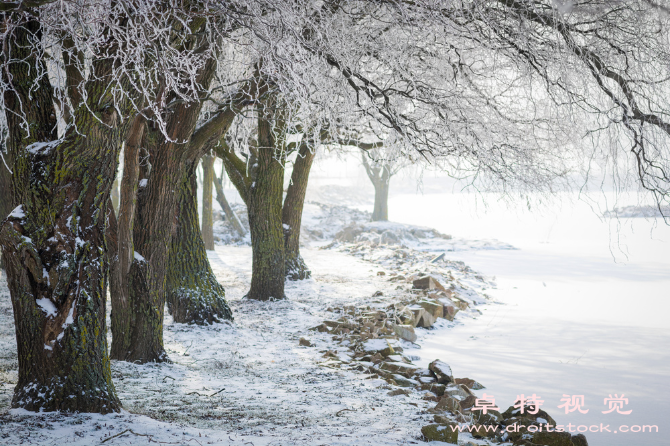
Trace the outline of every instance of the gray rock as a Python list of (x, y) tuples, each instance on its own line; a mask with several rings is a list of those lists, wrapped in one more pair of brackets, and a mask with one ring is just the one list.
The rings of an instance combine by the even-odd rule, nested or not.
[(435, 360), (429, 364), (429, 370), (433, 372), (439, 384), (448, 384), (454, 381), (453, 374), (449, 365), (439, 360)]
[(413, 325), (395, 325), (393, 328), (396, 335), (400, 338), (413, 343), (417, 341), (417, 336), (415, 333)]

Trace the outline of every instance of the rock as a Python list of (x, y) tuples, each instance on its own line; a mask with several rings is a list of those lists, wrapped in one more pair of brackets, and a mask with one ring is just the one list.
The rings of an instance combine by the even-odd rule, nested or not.
[(355, 224), (353, 224), (345, 227), (335, 235), (334, 240), (341, 242), (348, 243), (355, 242), (357, 237), (363, 232), (363, 228)]
[(300, 346), (312, 347), (313, 345), (308, 339), (304, 338), (300, 338), (299, 343)]
[(452, 422), (450, 419), (443, 415), (436, 414), (435, 416), (434, 414), (434, 419), (435, 423), (444, 425), (448, 425), (453, 424), (453, 420)]
[(440, 399), (438, 403), (434, 409), (438, 411), (448, 411), (454, 413), (461, 412), (461, 408), (458, 400), (450, 396), (445, 395)]
[(474, 396), (470, 390), (466, 386), (462, 385), (449, 384), (445, 389), (445, 394), (455, 397), (459, 400), (463, 400), (471, 396)]
[(452, 300), (447, 297), (439, 297), (438, 301), (443, 307), (443, 315), (442, 317), (451, 321), (453, 320), (455, 316), (460, 310), (456, 304)]
[(404, 282), (408, 279), (404, 276), (402, 275), (398, 275), (390, 278), (389, 281), (393, 282), (397, 282), (400, 281)]
[(426, 312), (432, 316), (434, 320), (436, 320), (441, 317), (443, 317), (444, 313), (443, 305), (435, 301), (423, 300), (416, 303), (423, 308)]
[(404, 387), (413, 387), (420, 386), (418, 382), (412, 379), (407, 378), (402, 375), (398, 374), (393, 374), (391, 379), (395, 380), (397, 386)]
[(378, 352), (371, 356), (370, 360), (373, 364), (377, 364), (383, 361), (383, 356)]
[(394, 349), (391, 346), (386, 339), (369, 339), (362, 344), (363, 350), (367, 353), (378, 353), (385, 357), (391, 355), (395, 353)]
[(417, 335), (415, 333), (413, 325), (394, 325), (393, 329), (395, 334), (400, 338), (407, 341), (414, 343), (417, 339)]
[(468, 309), (469, 305), (469, 303), (465, 301), (461, 300), (457, 298), (453, 298), (452, 300), (457, 307), (461, 310), (465, 310)]
[(453, 374), (449, 365), (439, 360), (435, 360), (429, 364), (429, 370), (433, 372), (439, 384), (448, 384), (454, 381)]
[(457, 384), (462, 384), (469, 388), (471, 390), (478, 390), (485, 389), (485, 387), (476, 381), (473, 380), (468, 378), (455, 378), (454, 382)]
[(415, 374), (417, 367), (408, 365), (403, 363), (383, 362), (380, 367), (380, 369), (387, 371), (394, 374), (401, 374), (407, 378), (411, 378)]
[(427, 312), (420, 304), (415, 304), (407, 307), (413, 314), (414, 318), (413, 325), (417, 327), (428, 328), (432, 326), (435, 323), (436, 319), (433, 315)]
[(448, 425), (438, 424), (432, 424), (422, 427), (421, 431), (426, 441), (440, 441), (452, 444), (458, 444), (458, 431), (457, 424), (453, 423)]
[(502, 420), (502, 415), (499, 411), (493, 410), (487, 410), (487, 413), (485, 414), (481, 411), (472, 411), (470, 412), (472, 416), (474, 422), (478, 424), (482, 424), (495, 425), (499, 424)]
[(377, 291), (371, 296), (374, 297), (379, 297), (384, 295), (382, 291)]
[(577, 435), (573, 435), (571, 439), (574, 446), (588, 446), (588, 443), (585, 436), (583, 434), (579, 434)]
[(334, 328), (339, 327), (343, 324), (342, 323), (337, 321), (325, 320), (324, 322), (323, 320), (323, 325), (326, 325), (327, 327)]
[(415, 289), (432, 290), (436, 289), (442, 291), (446, 291), (446, 289), (437, 279), (432, 276), (423, 276), (413, 281), (413, 288)]
[(437, 382), (436, 378), (432, 377), (425, 377), (421, 376), (423, 377), (419, 377), (418, 380), (421, 384), (428, 384), (437, 383)]
[(329, 331), (328, 327), (324, 324), (323, 324), (318, 325), (318, 326), (310, 328), (309, 330), (313, 331), (324, 332), (329, 332)]
[(397, 389), (387, 393), (389, 394), (386, 395), (393, 396), (397, 396), (401, 395), (408, 396), (410, 393), (410, 391), (405, 389)]
[(427, 401), (438, 402), (439, 400), (439, 399), (436, 395), (431, 392), (426, 392), (421, 399)]
[(444, 395), (445, 390), (446, 386), (443, 384), (437, 384), (431, 383), (433, 384), (421, 384), (420, 386), (420, 390), (429, 391), (434, 393), (438, 396), (440, 397)]
[(387, 274), (383, 271), (378, 271), (377, 274), (377, 276), (383, 276)]
[(400, 238), (393, 232), (389, 230), (387, 230), (382, 233), (380, 237), (380, 244), (389, 245), (399, 245), (400, 243)]
[(532, 405), (527, 406), (524, 414), (520, 414), (520, 409), (510, 406), (506, 411), (501, 414), (503, 419), (507, 425), (512, 424), (507, 422), (508, 420), (515, 419), (522, 419), (522, 421), (530, 424), (543, 425), (548, 424), (553, 426), (557, 425), (555, 420), (544, 410), (540, 409), (537, 414), (529, 414), (527, 410), (533, 410), (534, 406)]
[(460, 407), (462, 412), (463, 411), (468, 410), (474, 406), (476, 402), (476, 397), (473, 395), (469, 395), (464, 399), (459, 402)]
[(435, 324), (436, 320), (432, 315), (426, 312), (424, 312), (421, 319), (417, 322), (417, 327), (425, 328), (429, 328), (433, 326)]
[(425, 312), (425, 311), (421, 306), (415, 305), (411, 305), (406, 307), (406, 309), (410, 311), (412, 314), (412, 322), (411, 320), (412, 325), (416, 327), (421, 320)]
[(574, 446), (574, 443), (572, 441), (572, 435), (567, 432), (538, 432), (533, 434), (531, 439), (532, 443), (545, 446)]

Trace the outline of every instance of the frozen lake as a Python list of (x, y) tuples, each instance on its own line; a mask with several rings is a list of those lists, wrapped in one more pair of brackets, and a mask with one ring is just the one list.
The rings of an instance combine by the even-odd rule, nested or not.
[[(432, 330), (415, 354), (420, 356), (423, 365), (436, 358), (449, 362), (457, 376), (475, 378), (487, 386), (485, 393), (494, 396), (502, 411), (512, 404), (517, 396), (537, 394), (545, 401), (543, 407), (561, 424), (609, 426), (611, 433), (586, 433), (590, 446), (667, 445), (670, 410), (670, 322), (670, 229), (659, 220), (631, 219), (612, 220), (599, 218), (589, 205), (581, 201), (565, 202), (558, 208), (531, 212), (512, 209), (492, 198), (486, 211), (473, 207), (475, 196), (458, 194), (412, 194), (394, 195), (390, 201), (390, 221), (429, 226), (454, 236), (472, 238), (493, 238), (513, 244), (518, 250), (488, 250), (451, 252), (447, 256), (464, 262), (485, 275), (496, 277), (497, 288), (488, 291), (499, 303), (482, 306), (483, 316), (452, 328)], [(573, 412), (569, 414), (558, 408), (564, 395), (583, 395), (587, 413)], [(629, 399), (622, 411), (632, 410), (631, 414), (601, 413), (610, 409), (603, 399), (616, 395)], [(657, 425), (659, 433), (622, 433), (620, 425), (632, 426)]]

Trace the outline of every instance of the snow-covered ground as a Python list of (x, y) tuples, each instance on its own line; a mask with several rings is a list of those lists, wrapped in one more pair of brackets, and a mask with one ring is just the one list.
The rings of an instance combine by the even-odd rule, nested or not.
[[(436, 403), (421, 399), (421, 392), (415, 391), (408, 395), (387, 395), (393, 388), (384, 381), (359, 372), (334, 369), (320, 365), (328, 360), (323, 354), (329, 349), (345, 359), (348, 350), (334, 342), (330, 335), (308, 330), (333, 316), (327, 308), (371, 303), (374, 292), (382, 291), (384, 295), (373, 298), (380, 304), (408, 293), (408, 289), (377, 274), (385, 268), (334, 249), (305, 248), (302, 254), (314, 272), (312, 279), (288, 284), (286, 301), (265, 303), (243, 300), (250, 280), (251, 252), (249, 246), (217, 246), (209, 261), (226, 290), (236, 321), (204, 327), (176, 324), (166, 315), (165, 346), (173, 363), (140, 365), (112, 360), (113, 379), (125, 410), (121, 414), (103, 415), (31, 414), (21, 410), (8, 410), (16, 377), (16, 354), (10, 302), (4, 278), (0, 282), (0, 445), (27, 444), (39, 445), (142, 444), (161, 441), (170, 444), (336, 445), (363, 444), (377, 445), (420, 444), (420, 427), (431, 422), (432, 415), (424, 412)], [(456, 325), (472, 318), (463, 311), (454, 322), (440, 325)], [(309, 338), (315, 347), (299, 347), (300, 337)], [(419, 329), (420, 343), (429, 330)], [(456, 376), (465, 377), (454, 367)]]

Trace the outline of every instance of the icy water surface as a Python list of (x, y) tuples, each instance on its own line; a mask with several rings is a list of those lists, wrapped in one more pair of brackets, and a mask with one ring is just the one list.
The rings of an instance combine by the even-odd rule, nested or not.
[[(623, 219), (616, 221), (599, 218), (585, 202), (565, 203), (559, 208), (540, 217), (537, 213), (510, 211), (505, 204), (493, 204), (487, 212), (472, 210), (472, 197), (449, 194), (407, 195), (394, 196), (390, 202), (390, 220), (434, 227), (442, 232), (470, 238), (496, 238), (516, 246), (517, 250), (487, 250), (451, 252), (448, 257), (464, 262), (487, 276), (495, 276), (498, 287), (488, 293), (500, 303), (481, 307), (483, 316), (452, 328), (431, 330), (414, 354), (420, 355), (422, 365), (438, 357), (451, 364), (456, 375), (478, 379), (488, 387), (482, 392), (493, 396), (504, 411), (520, 394), (540, 396), (547, 411), (561, 424), (609, 427), (610, 433), (586, 433), (590, 446), (669, 445), (670, 377), (670, 321), (670, 229), (659, 220)], [(574, 411), (565, 415), (562, 398), (584, 395), (584, 413)], [(629, 402), (619, 411), (631, 414), (606, 413), (610, 408), (604, 399), (623, 395)], [(639, 426), (656, 425), (660, 433), (622, 433), (622, 424), (634, 430)]]

